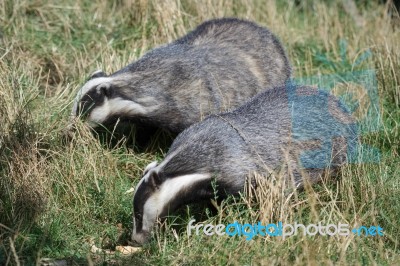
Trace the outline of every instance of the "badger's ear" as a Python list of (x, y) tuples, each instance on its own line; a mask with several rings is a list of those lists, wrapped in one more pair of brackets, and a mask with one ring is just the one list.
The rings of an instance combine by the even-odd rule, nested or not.
[(161, 185), (162, 181), (162, 180), (158, 172), (156, 171), (152, 171), (149, 176), (149, 182), (151, 185), (153, 187), (157, 189)]
[(97, 88), (96, 87), (98, 93), (103, 95), (107, 97), (111, 97), (112, 95), (112, 89), (110, 84), (108, 83), (105, 83), (98, 85)]
[(143, 175), (146, 175), (149, 170), (157, 166), (158, 162), (156, 161), (154, 161), (152, 162), (146, 166), (143, 172)]
[(90, 75), (89, 80), (96, 78), (102, 77), (106, 77), (108, 75), (101, 70), (98, 70), (94, 72)]

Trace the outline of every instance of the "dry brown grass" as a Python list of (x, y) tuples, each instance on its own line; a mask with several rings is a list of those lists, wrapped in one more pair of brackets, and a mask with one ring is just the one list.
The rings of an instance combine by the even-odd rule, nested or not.
[[(206, 222), (261, 221), (304, 222), (320, 221), (326, 223), (346, 222), (354, 226), (380, 224), (385, 227), (385, 238), (336, 237), (324, 238), (293, 237), (286, 240), (268, 237), (256, 239), (250, 242), (237, 238), (189, 238), (174, 224), (186, 225), (187, 221), (181, 217), (171, 218), (143, 253), (128, 259), (126, 263), (177, 264), (227, 263), (232, 264), (394, 264), (400, 260), (398, 246), (399, 240), (398, 219), (400, 215), (399, 196), (399, 156), (400, 52), (398, 48), (400, 37), (399, 21), (391, 6), (370, 3), (358, 9), (363, 26), (357, 25), (352, 17), (345, 12), (342, 2), (304, 1), (299, 7), (291, 1), (224, 0), (186, 1), (170, 0), (164, 1), (140, 0), (104, 1), (70, 0), (59, 2), (40, 0), (0, 0), (0, 263), (13, 264), (38, 261), (42, 257), (70, 257), (76, 263), (124, 262), (123, 259), (91, 255), (89, 243), (92, 238), (99, 245), (107, 239), (116, 244), (121, 224), (127, 234), (131, 226), (131, 195), (123, 193), (138, 181), (145, 165), (155, 159), (161, 159), (165, 150), (139, 154), (124, 146), (114, 149), (107, 149), (88, 131), (80, 127), (72, 142), (65, 146), (60, 136), (67, 123), (72, 101), (77, 90), (92, 71), (100, 68), (110, 74), (143, 55), (147, 50), (177, 38), (207, 19), (225, 16), (233, 16), (253, 20), (271, 29), (282, 41), (294, 66), (294, 77), (305, 77), (320, 74), (332, 74), (335, 70), (316, 59), (316, 54), (328, 54), (329, 60), (342, 67), (339, 39), (347, 40), (346, 58), (351, 62), (342, 71), (358, 70), (348, 68), (369, 48), (374, 55), (361, 64), (357, 69), (374, 68), (377, 74), (382, 120), (380, 131), (365, 136), (367, 142), (381, 149), (382, 156), (379, 164), (352, 165), (342, 169), (340, 181), (333, 181), (310, 187), (301, 192), (285, 194), (280, 179), (262, 181), (254, 197), (231, 200), (224, 203), (215, 216), (199, 211)], [(337, 88), (338, 92), (351, 90), (359, 92), (357, 85), (344, 83)], [(365, 113), (361, 107), (358, 114), (361, 118)]]

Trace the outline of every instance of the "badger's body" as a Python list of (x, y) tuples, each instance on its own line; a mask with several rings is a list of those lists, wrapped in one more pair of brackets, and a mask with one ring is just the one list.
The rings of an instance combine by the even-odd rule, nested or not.
[(175, 140), (165, 158), (159, 165), (152, 163), (146, 169), (143, 177), (137, 187), (134, 198), (134, 225), (132, 239), (140, 243), (145, 241), (157, 217), (162, 217), (183, 204), (215, 197), (212, 182), (216, 182), (218, 196), (222, 198), (228, 194), (236, 194), (243, 189), (246, 177), (255, 172), (267, 176), (273, 171), (283, 171), (286, 175), (293, 174), (296, 186), (301, 186), (304, 176), (314, 183), (326, 168), (333, 168), (344, 163), (354, 155), (357, 142), (357, 128), (351, 116), (336, 98), (322, 91), (293, 85), (265, 91), (231, 112), (213, 115), (183, 131)]
[(72, 111), (72, 118), (80, 116), (93, 128), (100, 124), (113, 127), (117, 121), (121, 122), (126, 121), (133, 124), (161, 128), (177, 133), (210, 114), (228, 110), (238, 106), (265, 88), (283, 85), (290, 78), (291, 68), (282, 46), (275, 36), (266, 29), (248, 21), (227, 18), (211, 20), (202, 24), (185, 36), (173, 42), (150, 51), (137, 61), (108, 76), (101, 71), (95, 72), (77, 94)]

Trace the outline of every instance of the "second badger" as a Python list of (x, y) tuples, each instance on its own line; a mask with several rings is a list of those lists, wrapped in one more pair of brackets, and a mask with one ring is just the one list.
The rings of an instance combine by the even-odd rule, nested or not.
[(101, 71), (95, 72), (79, 91), (76, 97), (71, 115), (73, 120), (78, 116), (84, 119), (93, 129), (101, 125), (113, 128), (117, 121), (121, 122), (125, 121), (144, 127), (162, 128), (175, 133), (179, 132), (210, 114), (228, 110), (238, 106), (266, 88), (283, 85), (290, 77), (291, 68), (283, 48), (279, 41), (270, 31), (251, 22), (232, 18), (208, 20), (189, 33), (172, 43), (157, 48), (150, 51), (137, 61), (108, 76)]
[(143, 177), (137, 185), (133, 201), (133, 225), (132, 239), (141, 245), (146, 241), (157, 218), (165, 216), (182, 205), (207, 199), (214, 198), (216, 185), (218, 198), (223, 198), (227, 195), (235, 195), (243, 189), (246, 177), (255, 172), (268, 176), (272, 171), (283, 171), (288, 176), (293, 173), (295, 186), (301, 186), (305, 177), (312, 183), (317, 181), (326, 168), (334, 168), (345, 163), (353, 158), (357, 147), (357, 127), (350, 114), (337, 98), (325, 92), (305, 87), (288, 84), (284, 87), (268, 90), (258, 95), (242, 106), (230, 112), (213, 115), (183, 131), (174, 141), (164, 160), (160, 163), (153, 162), (146, 167)]

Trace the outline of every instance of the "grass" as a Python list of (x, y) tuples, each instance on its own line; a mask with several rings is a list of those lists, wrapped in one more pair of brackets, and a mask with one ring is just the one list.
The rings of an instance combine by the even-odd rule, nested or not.
[[(358, 26), (339, 1), (304, 1), (297, 6), (290, 1), (225, 0), (205, 1), (107, 1), (69, 0), (57, 2), (42, 0), (3, 0), (0, 4), (0, 265), (30, 265), (40, 263), (44, 258), (65, 259), (72, 265), (101, 264), (105, 265), (164, 264), (198, 265), (209, 264), (354, 264), (363, 265), (376, 264), (393, 265), (400, 261), (399, 247), (400, 191), (400, 138), (399, 134), (400, 112), (400, 53), (398, 46), (400, 39), (400, 18), (389, 5), (357, 0), (362, 27)], [(279, 184), (263, 184), (253, 197), (225, 200), (216, 210), (194, 206), (184, 208), (161, 224), (150, 242), (141, 252), (129, 257), (90, 253), (91, 244), (106, 248), (127, 243), (132, 225), (132, 195), (124, 192), (137, 183), (146, 164), (154, 160), (161, 160), (169, 147), (161, 143), (142, 153), (135, 152), (131, 146), (122, 144), (110, 149), (82, 127), (72, 142), (67, 144), (62, 141), (62, 132), (67, 123), (72, 101), (76, 92), (90, 73), (99, 68), (110, 74), (144, 54), (148, 49), (175, 39), (207, 18), (233, 16), (250, 19), (268, 27), (280, 37), (294, 66), (296, 78), (373, 68), (377, 76), (380, 121), (379, 130), (363, 135), (364, 142), (380, 150), (380, 161), (376, 163), (354, 164), (343, 168), (339, 178), (289, 195), (283, 193)], [(382, 237), (308, 237), (297, 235), (284, 240), (271, 237), (255, 237), (251, 242), (239, 237), (186, 236), (186, 226), (192, 216), (203, 223), (262, 222), (311, 223), (348, 223), (352, 226), (367, 225), (380, 225), (386, 234)], [(354, 68), (354, 62), (369, 49), (371, 56)], [(346, 50), (342, 49), (341, 40), (347, 41)]]

